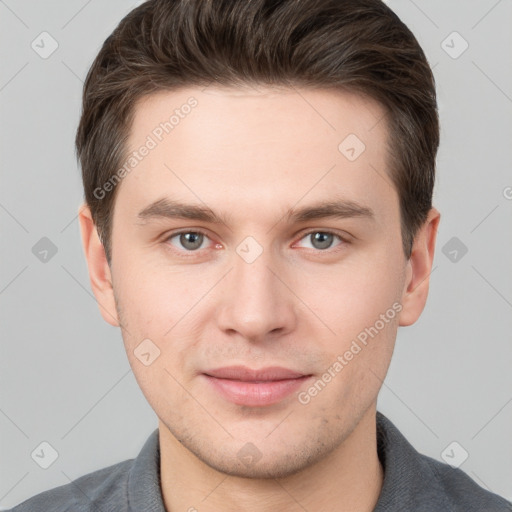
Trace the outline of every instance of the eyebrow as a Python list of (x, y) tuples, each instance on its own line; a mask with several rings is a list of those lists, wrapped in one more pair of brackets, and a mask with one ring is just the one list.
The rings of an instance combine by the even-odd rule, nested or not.
[[(297, 209), (290, 208), (284, 217), (288, 223), (298, 223), (326, 218), (336, 218), (340, 219), (358, 217), (362, 217), (371, 220), (375, 220), (374, 211), (369, 207), (350, 200), (321, 201), (318, 203)], [(161, 218), (194, 220), (216, 224), (228, 224), (229, 220), (226, 216), (217, 214), (207, 206), (188, 204), (166, 198), (162, 198), (152, 203), (137, 214), (143, 224), (153, 219)]]

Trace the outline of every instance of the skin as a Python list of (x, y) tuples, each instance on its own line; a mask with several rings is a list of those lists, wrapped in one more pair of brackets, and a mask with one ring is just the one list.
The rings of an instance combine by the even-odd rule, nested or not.
[[(121, 328), (128, 359), (142, 391), (159, 418), (162, 490), (166, 510), (234, 511), (309, 510), (372, 511), (378, 499), (384, 477), (376, 449), (376, 400), (391, 359), (398, 327), (414, 324), (425, 306), (440, 214), (433, 207), (415, 239), (412, 255), (406, 260), (402, 248), (398, 195), (387, 174), (387, 128), (382, 107), (375, 101), (346, 92), (325, 90), (208, 87), (156, 93), (137, 103), (129, 143), (131, 150), (140, 147), (155, 128), (192, 95), (199, 104), (119, 183), (113, 216), (112, 261), (109, 267), (88, 207), (82, 204), (79, 217), (91, 285), (105, 321)], [(282, 366), (313, 376), (298, 390), (274, 405), (250, 407), (230, 403), (207, 383), (201, 373), (209, 369), (238, 364), (255, 368)], [(297, 393), (306, 391), (347, 351), (358, 334), (374, 324), (395, 303), (402, 308), (307, 405), (299, 402)], [(290, 224), (286, 219), (287, 211), (323, 200), (351, 200), (372, 209), (375, 217), (325, 218)], [(174, 218), (139, 219), (137, 213), (162, 197), (207, 207), (226, 218), (226, 224)], [(351, 132), (363, 140), (367, 149), (354, 161), (349, 161), (337, 147)], [(160, 355), (147, 367), (133, 354), (136, 347), (148, 337), (160, 349)], [(256, 239), (263, 252), (250, 264), (235, 251), (248, 235)], [(184, 229), (205, 231), (200, 249), (190, 250), (174, 232)], [(250, 464), (237, 454), (249, 442), (261, 457)], [(331, 247), (323, 248), (314, 239), (314, 232), (333, 232)]]

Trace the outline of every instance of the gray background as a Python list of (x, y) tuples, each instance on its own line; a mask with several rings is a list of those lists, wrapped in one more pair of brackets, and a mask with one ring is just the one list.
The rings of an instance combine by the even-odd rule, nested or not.
[[(0, 0), (1, 68), (0, 84), (2, 185), (0, 191), (1, 254), (0, 277), (0, 326), (2, 332), (0, 366), (0, 506), (8, 508), (39, 492), (66, 483), (86, 473), (136, 456), (150, 432), (158, 426), (156, 416), (145, 400), (128, 365), (119, 331), (103, 321), (89, 286), (76, 215), (82, 197), (81, 182), (74, 155), (73, 142), (79, 114), (83, 78), (100, 46), (117, 23), (138, 2), (86, 0)], [(450, 455), (457, 460), (465, 450), (470, 454), (460, 467), (483, 486), (512, 500), (512, 235), (512, 132), (512, 1), (389, 0), (389, 4), (415, 33), (433, 66), (438, 86), (442, 133), (434, 204), (442, 213), (429, 300), (421, 319), (413, 326), (400, 329), (394, 358), (379, 398), (379, 406), (419, 451), (441, 460), (445, 448), (455, 440), (458, 444)], [(48, 469), (41, 469), (30, 456), (43, 440), (51, 444), (60, 455)], [(45, 30), (58, 42), (58, 49), (44, 60), (30, 45)], [(48, 237), (58, 250), (43, 263), (31, 250), (42, 237)], [(470, 45), (463, 54), (464, 42), (455, 31)], [(469, 250), (463, 256), (461, 243)]]

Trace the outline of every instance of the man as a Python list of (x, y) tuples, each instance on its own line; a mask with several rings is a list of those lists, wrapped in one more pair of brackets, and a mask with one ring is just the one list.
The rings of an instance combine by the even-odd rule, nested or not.
[(86, 195), (79, 217), (91, 284), (104, 320), (120, 328), (133, 373), (160, 422), (137, 458), (90, 474), (26, 501), (14, 511), (239, 511), (296, 510), (319, 511), (512, 511), (505, 499), (482, 489), (461, 471), (417, 453), (388, 419), (376, 410), (377, 397), (390, 363), (398, 327), (414, 324), (426, 303), (440, 213), (431, 205), (439, 131), (434, 80), (425, 57), (414, 36), (385, 4), (379, 1), (154, 0), (135, 8), (107, 39), (89, 73), (84, 87), (83, 110), (76, 141)]

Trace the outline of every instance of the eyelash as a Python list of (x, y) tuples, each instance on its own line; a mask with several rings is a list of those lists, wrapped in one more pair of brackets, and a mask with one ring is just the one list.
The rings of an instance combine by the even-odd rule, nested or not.
[[(209, 238), (208, 234), (204, 231), (200, 229), (188, 229), (170, 233), (170, 234), (164, 238), (164, 242), (169, 250), (180, 253), (185, 257), (192, 257), (202, 251), (204, 249), (197, 249), (193, 251), (179, 250), (170, 245), (168, 242), (172, 239), (182, 234), (192, 233), (197, 234), (201, 234), (207, 238)], [(347, 237), (345, 237), (333, 231), (316, 229), (303, 233), (299, 240), (302, 240), (308, 236), (315, 233), (319, 233), (331, 235), (338, 238), (341, 243), (332, 248), (328, 248), (323, 250), (319, 249), (307, 249), (319, 253), (331, 254), (337, 251), (342, 246), (349, 244), (350, 242)]]

